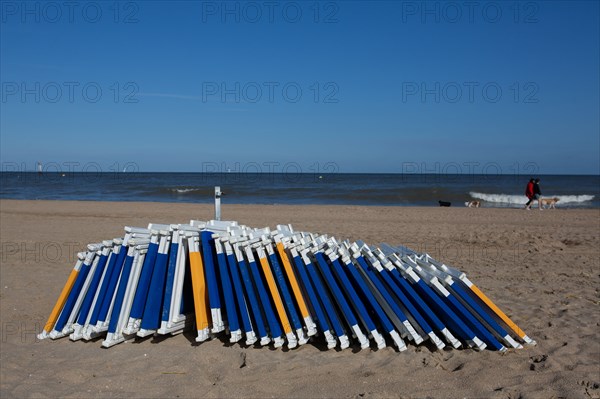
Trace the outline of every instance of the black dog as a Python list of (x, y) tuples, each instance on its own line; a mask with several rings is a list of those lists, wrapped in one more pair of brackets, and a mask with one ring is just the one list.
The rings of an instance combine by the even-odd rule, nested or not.
[(451, 206), (451, 202), (441, 201), (442, 200), (438, 201), (440, 206), (443, 207), (449, 207)]

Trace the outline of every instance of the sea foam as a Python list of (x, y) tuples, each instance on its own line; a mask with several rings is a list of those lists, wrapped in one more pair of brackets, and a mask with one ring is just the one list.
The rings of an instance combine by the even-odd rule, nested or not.
[[(528, 200), (524, 195), (500, 194), (493, 194), (474, 192), (470, 192), (471, 197), (488, 202), (511, 205), (525, 205)], [(594, 195), (545, 195), (541, 198), (553, 198), (555, 197), (559, 199), (559, 204), (578, 204), (591, 201), (594, 199)]]

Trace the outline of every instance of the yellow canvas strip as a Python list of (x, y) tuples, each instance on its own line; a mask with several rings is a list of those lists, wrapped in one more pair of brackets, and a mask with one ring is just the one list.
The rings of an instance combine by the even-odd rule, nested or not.
[(287, 316), (284, 306), (276, 285), (270, 266), (266, 257), (259, 257), (259, 260), (267, 281), (273, 299), (283, 328), (286, 334), (292, 332), (292, 328)]
[(197, 331), (203, 330), (209, 327), (207, 303), (207, 297), (208, 295), (205, 282), (203, 262), (199, 252), (189, 252), (194, 303), (196, 315)]
[(71, 290), (79, 273), (79, 270), (73, 269), (67, 281), (64, 286), (58, 299), (48, 319), (43, 331), (50, 332), (56, 323), (60, 313), (64, 306)]
[(473, 283), (470, 288), (474, 293), (504, 321), (519, 337), (523, 338), (527, 335), (503, 312), (476, 286)]
[(287, 254), (281, 242), (277, 242), (276, 246), (283, 264), (290, 283), (301, 312), (303, 318), (311, 317), (310, 315), (302, 294), (301, 290), (294, 273)]

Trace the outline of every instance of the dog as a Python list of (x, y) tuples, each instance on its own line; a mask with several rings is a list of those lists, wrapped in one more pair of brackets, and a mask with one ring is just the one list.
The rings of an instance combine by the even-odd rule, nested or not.
[(555, 197), (551, 198), (543, 198), (541, 199), (542, 205), (542, 207), (546, 209), (549, 208), (556, 209), (555, 207), (557, 203), (559, 200), (559, 198)]
[(449, 207), (451, 206), (451, 202), (443, 201), (439, 200), (438, 202), (440, 207)]
[(471, 208), (479, 208), (481, 204), (480, 205), (480, 201), (472, 200), (473, 201), (465, 202), (465, 206)]

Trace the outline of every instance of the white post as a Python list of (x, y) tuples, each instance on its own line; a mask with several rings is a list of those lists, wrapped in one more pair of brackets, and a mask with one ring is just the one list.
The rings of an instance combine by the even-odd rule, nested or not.
[(215, 220), (221, 221), (221, 197), (223, 193), (221, 192), (220, 187), (221, 186), (215, 186)]

